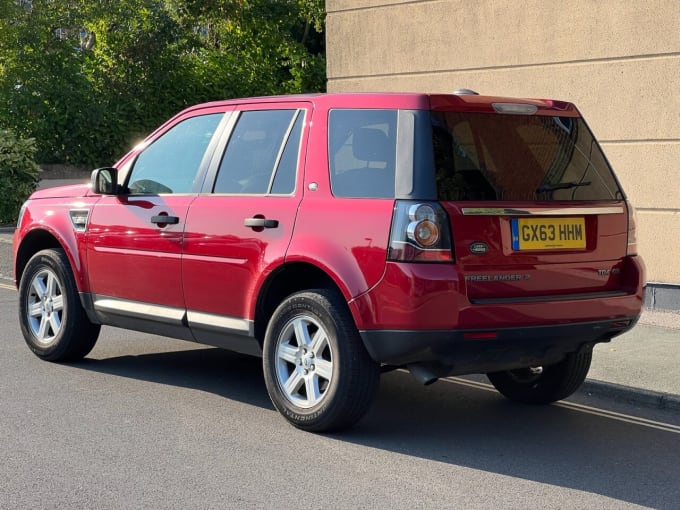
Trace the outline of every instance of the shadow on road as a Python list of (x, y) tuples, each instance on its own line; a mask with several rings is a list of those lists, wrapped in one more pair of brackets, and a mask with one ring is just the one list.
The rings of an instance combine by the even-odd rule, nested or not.
[[(427, 387), (420, 386), (406, 373), (395, 372), (383, 375), (380, 392), (370, 413), (350, 431), (325, 436), (329, 440), (356, 444), (419, 458), (601, 495), (620, 501), (657, 508), (669, 507), (672, 501), (680, 501), (677, 460), (680, 456), (680, 436), (675, 433), (582, 413), (577, 410), (554, 406), (535, 407), (513, 404), (497, 394), (444, 382)], [(80, 369), (208, 392), (265, 409), (273, 409), (264, 386), (260, 360), (211, 348), (146, 354), (79, 362), (71, 365)], [(289, 427), (291, 437), (298, 433)], [(282, 430), (287, 426), (281, 417)], [(564, 507), (572, 507), (567, 500)]]
[(383, 377), (381, 391), (371, 414), (358, 427), (344, 434), (342, 440), (400, 453), (471, 468), (607, 496), (617, 500), (658, 508), (667, 507), (671, 501), (680, 501), (677, 460), (680, 455), (680, 435), (556, 406), (529, 406), (512, 403), (498, 394), (442, 382), (426, 388), (417, 385), (407, 373), (396, 372)]
[(98, 359), (88, 358), (70, 365), (77, 368), (129, 378), (208, 392), (227, 398), (270, 410), (274, 409), (267, 394), (263, 378), (260, 359), (215, 348), (198, 348), (200, 349), (178, 351), (163, 353), (153, 353)]

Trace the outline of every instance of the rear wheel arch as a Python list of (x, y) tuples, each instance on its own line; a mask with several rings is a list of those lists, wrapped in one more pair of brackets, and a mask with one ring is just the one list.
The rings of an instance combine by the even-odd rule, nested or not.
[(263, 284), (258, 295), (255, 311), (255, 337), (262, 348), (267, 325), (274, 311), (284, 299), (294, 293), (311, 289), (322, 288), (337, 291), (347, 302), (347, 296), (333, 278), (320, 268), (309, 263), (297, 262), (283, 265), (271, 274)]
[(361, 418), (368, 410), (378, 387), (380, 371), (378, 363), (371, 359), (362, 342), (342, 295), (333, 289), (317, 288), (294, 293), (286, 297), (275, 310), (266, 331), (263, 349), (263, 369), (267, 390), (274, 406), (291, 424), (304, 430), (320, 432), (339, 430), (349, 427)]

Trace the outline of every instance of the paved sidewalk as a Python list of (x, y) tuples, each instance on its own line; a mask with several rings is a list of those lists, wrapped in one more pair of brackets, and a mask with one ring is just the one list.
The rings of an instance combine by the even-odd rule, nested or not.
[(644, 405), (671, 408), (680, 411), (680, 313), (672, 312), (645, 311), (637, 325), (630, 331), (605, 343), (596, 345), (588, 379), (582, 390)]

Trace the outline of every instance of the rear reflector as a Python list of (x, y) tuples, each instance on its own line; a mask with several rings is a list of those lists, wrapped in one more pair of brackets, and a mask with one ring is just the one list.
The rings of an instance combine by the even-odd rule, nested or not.
[(478, 339), (482, 340), (495, 339), (497, 338), (497, 332), (470, 332), (463, 334), (464, 339), (472, 339), (470, 340)]

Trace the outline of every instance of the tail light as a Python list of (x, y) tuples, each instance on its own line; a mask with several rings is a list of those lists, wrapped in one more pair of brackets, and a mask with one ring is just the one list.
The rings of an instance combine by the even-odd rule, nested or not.
[(630, 202), (626, 202), (628, 214), (627, 251), (627, 255), (637, 255), (637, 237), (636, 233), (637, 217), (635, 209)]
[(419, 202), (398, 200), (395, 204), (389, 243), (388, 260), (406, 262), (454, 262), (448, 216), (439, 203), (435, 202)]

